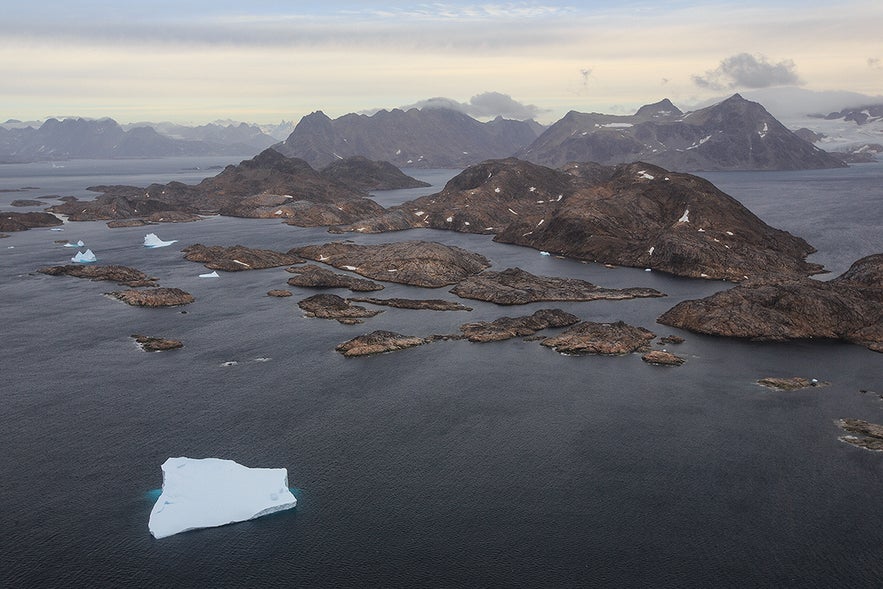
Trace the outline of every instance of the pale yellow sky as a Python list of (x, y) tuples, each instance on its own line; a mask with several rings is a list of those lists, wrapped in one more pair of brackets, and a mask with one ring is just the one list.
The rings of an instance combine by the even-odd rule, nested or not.
[(860, 0), (834, 3), (802, 2), (697, 3), (603, 2), (591, 10), (558, 2), (416, 4), (418, 11), (393, 1), (382, 14), (365, 3), (338, 3), (318, 12), (289, 3), (260, 2), (246, 14), (217, 2), (200, 10), (172, 11), (174, 3), (158, 2), (155, 14), (112, 12), (94, 2), (64, 3), (68, 13), (42, 19), (24, 7), (0, 23), (0, 65), (4, 80), (0, 94), (0, 119), (41, 119), (51, 115), (110, 116), (121, 122), (168, 120), (199, 123), (221, 118), (261, 122), (293, 120), (318, 109), (333, 117), (374, 108), (392, 108), (439, 96), (461, 101), (484, 92), (501, 92), (526, 105), (534, 105), (537, 119), (550, 123), (569, 111), (626, 112), (668, 96), (679, 106), (756, 87), (796, 84), (810, 90), (845, 90), (872, 95), (883, 95), (883, 3)]

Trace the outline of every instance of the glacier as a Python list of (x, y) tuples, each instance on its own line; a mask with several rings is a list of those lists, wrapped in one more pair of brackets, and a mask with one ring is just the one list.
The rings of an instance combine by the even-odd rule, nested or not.
[(78, 251), (71, 259), (72, 262), (81, 263), (89, 263), (96, 262), (97, 258), (90, 248), (83, 252)]
[(151, 248), (156, 248), (165, 247), (171, 245), (179, 240), (162, 241), (155, 233), (150, 233), (145, 236), (143, 243), (144, 247)]
[(295, 507), (297, 500), (288, 488), (287, 468), (249, 468), (231, 460), (215, 458), (196, 459), (184, 457), (170, 457), (162, 464), (163, 480), (162, 491), (151, 511), (148, 526), (150, 532), (156, 540), (187, 531), (245, 521)]

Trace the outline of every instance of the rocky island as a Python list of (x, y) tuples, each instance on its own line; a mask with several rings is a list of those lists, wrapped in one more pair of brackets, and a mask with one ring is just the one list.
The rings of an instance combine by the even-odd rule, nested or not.
[(467, 339), (472, 342), (484, 342), (499, 341), (519, 337), (530, 336), (543, 329), (570, 326), (580, 321), (577, 316), (558, 309), (541, 309), (529, 316), (515, 317), (502, 317), (489, 322), (485, 321), (464, 324), (460, 326), (460, 330)]
[(321, 175), (329, 179), (351, 187), (362, 192), (427, 187), (431, 185), (416, 179), (405, 174), (395, 166), (387, 161), (373, 161), (358, 155), (334, 161), (321, 169)]
[(516, 305), (544, 301), (568, 301), (621, 300), (642, 297), (661, 297), (666, 295), (656, 290), (649, 288), (607, 289), (579, 279), (542, 276), (534, 275), (519, 268), (509, 268), (499, 272), (487, 270), (468, 277), (449, 291), (460, 297), (491, 302), (503, 305)]
[(183, 248), (184, 258), (191, 261), (204, 263), (205, 268), (230, 272), (277, 267), (303, 263), (303, 260), (289, 253), (278, 252), (273, 250), (251, 248), (240, 245), (236, 245), (228, 247), (220, 246), (207, 246), (200, 244), (195, 244)]
[(490, 266), (490, 262), (483, 256), (455, 246), (423, 241), (405, 241), (393, 243), (366, 245), (343, 242), (335, 242), (291, 249), (288, 253), (308, 259), (325, 263), (337, 268), (353, 272), (371, 279), (430, 288), (436, 288), (457, 283), (466, 277), (479, 272)]
[(111, 292), (106, 294), (133, 306), (152, 307), (170, 307), (183, 305), (191, 303), (195, 300), (191, 294), (178, 288), (155, 288), (147, 290), (132, 290)]
[(333, 294), (316, 294), (301, 301), (297, 304), (304, 312), (304, 316), (336, 320), (342, 324), (358, 324), (362, 323), (361, 319), (372, 317), (383, 311), (377, 310), (369, 310), (363, 307), (351, 304), (348, 300)]
[(296, 266), (285, 269), (288, 272), (297, 275), (287, 280), (288, 284), (292, 286), (311, 288), (345, 288), (355, 292), (366, 292), (382, 290), (384, 286), (370, 280), (358, 278), (349, 275), (337, 273), (327, 269), (311, 264), (303, 266)]
[(64, 222), (57, 216), (49, 213), (41, 212), (28, 212), (24, 213), (12, 212), (2, 212), (0, 215), (0, 232), (9, 232), (24, 231), (32, 228), (61, 226)]
[(334, 349), (347, 357), (351, 357), (377, 354), (410, 348), (428, 343), (429, 339), (404, 335), (389, 331), (379, 330), (352, 339), (339, 345)]
[(361, 191), (321, 175), (302, 160), (286, 157), (272, 149), (268, 149), (251, 159), (225, 168), (222, 172), (195, 185), (172, 182), (165, 184), (153, 184), (145, 188), (129, 186), (96, 186), (88, 189), (102, 194), (92, 201), (72, 201), (50, 207), (51, 212), (67, 215), (74, 221), (131, 219), (135, 218), (174, 221), (182, 214), (218, 214), (237, 217), (279, 219), (293, 225), (306, 227), (350, 223), (360, 218), (381, 213), (383, 208)]
[(576, 163), (557, 170), (512, 158), (488, 161), (468, 168), (450, 180), (441, 192), (391, 207), (382, 214), (334, 230), (373, 233), (424, 227), (470, 233), (494, 234), (496, 240), (582, 260), (659, 270), (680, 276), (741, 281), (758, 274), (774, 273), (803, 276), (822, 271), (819, 265), (806, 262), (804, 257), (815, 251), (806, 241), (767, 225), (738, 202), (702, 178), (686, 174), (676, 174), (649, 164), (638, 163), (609, 166)]
[(883, 451), (883, 425), (876, 424), (857, 419), (846, 418), (834, 422), (848, 434), (839, 437), (841, 441), (872, 451)]
[(640, 351), (648, 351), (649, 343), (656, 335), (643, 328), (630, 325), (620, 321), (613, 323), (602, 323), (585, 321), (575, 325), (559, 335), (547, 338), (540, 342), (543, 346), (552, 348), (559, 353), (568, 354), (587, 354), (622, 355)]
[(883, 353), (883, 254), (875, 254), (856, 261), (845, 273), (827, 282), (797, 277), (784, 278), (767, 276), (762, 280), (751, 281), (702, 299), (683, 301), (658, 318), (658, 322), (700, 333), (758, 340), (782, 341), (793, 339), (836, 339), (858, 344)]
[(121, 286), (133, 287), (156, 286), (158, 279), (150, 276), (139, 270), (130, 267), (118, 265), (93, 265), (70, 264), (61, 266), (44, 267), (36, 270), (40, 273), (52, 276), (69, 276), (99, 281), (105, 280), (115, 282)]

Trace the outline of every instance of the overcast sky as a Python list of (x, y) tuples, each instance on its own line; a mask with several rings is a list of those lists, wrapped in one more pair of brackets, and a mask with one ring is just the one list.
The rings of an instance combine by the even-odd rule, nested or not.
[(295, 120), (316, 109), (331, 116), (418, 104), (430, 99), (444, 99), (477, 116), (533, 116), (543, 122), (554, 122), (569, 110), (632, 113), (638, 106), (668, 97), (681, 106), (751, 88), (798, 86), (812, 90), (845, 90), (875, 95), (883, 94), (883, 3), (879, 0), (694, 2), (690, 1), (498, 2), (289, 2), (268, 0), (156, 1), (137, 3), (109, 1), (45, 0), (38, 2), (6, 2), (0, 22), (0, 119), (41, 119), (51, 115), (110, 116), (122, 122), (167, 120), (200, 123), (222, 118), (260, 122)]

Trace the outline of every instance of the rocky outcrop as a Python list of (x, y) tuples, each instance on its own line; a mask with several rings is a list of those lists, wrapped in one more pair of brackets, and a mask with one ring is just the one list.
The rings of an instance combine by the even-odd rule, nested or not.
[(190, 261), (201, 262), (208, 269), (228, 271), (229, 272), (269, 268), (301, 263), (305, 261), (289, 253), (285, 253), (272, 250), (251, 248), (240, 245), (227, 247), (223, 246), (207, 246), (200, 244), (195, 244), (183, 248), (184, 258)]
[(865, 346), (879, 352), (883, 352), (883, 254), (876, 254), (857, 261), (842, 275), (825, 283), (807, 278), (795, 278), (750, 282), (699, 300), (683, 301), (659, 317), (657, 322), (701, 333), (761, 340), (778, 341), (815, 338), (843, 340)]
[(26, 199), (18, 199), (11, 202), (10, 201), (10, 205), (16, 207), (30, 207), (43, 206), (46, 204), (40, 200)]
[(24, 213), (12, 212), (0, 212), (0, 231), (10, 232), (23, 231), (33, 228), (46, 227), (52, 227), (62, 225), (63, 221), (58, 217), (49, 213), (41, 212), (28, 212)]
[(363, 192), (425, 187), (431, 185), (405, 174), (394, 165), (386, 161), (373, 161), (361, 156), (353, 156), (343, 159), (336, 160), (320, 170), (321, 175), (329, 179)]
[(567, 354), (589, 354), (620, 355), (640, 351), (646, 351), (649, 347), (649, 343), (655, 336), (652, 332), (640, 327), (632, 326), (621, 321), (613, 323), (601, 323), (585, 321), (575, 325), (561, 334), (544, 339), (540, 344), (549, 347), (560, 353)]
[(285, 298), (290, 297), (294, 294), (290, 291), (285, 289), (272, 289), (267, 292), (267, 296), (279, 298)]
[(776, 377), (766, 377), (758, 380), (757, 383), (763, 386), (779, 390), (786, 390), (791, 391), (811, 387), (825, 386), (830, 383), (825, 382), (821, 382), (816, 379), (809, 379), (802, 377), (792, 377), (788, 378)]
[(318, 294), (299, 301), (298, 306), (305, 312), (304, 316), (336, 320), (343, 324), (357, 324), (362, 323), (361, 319), (372, 317), (382, 312), (378, 310), (369, 310), (363, 307), (351, 304), (344, 298), (331, 294)]
[(359, 302), (404, 309), (419, 310), (450, 311), (472, 311), (472, 308), (463, 305), (457, 302), (438, 299), (423, 299), (419, 300), (415, 299), (393, 298), (381, 299), (369, 297), (351, 297), (347, 300), (354, 302)]
[(662, 350), (653, 350), (642, 355), (642, 359), (643, 361), (653, 365), (670, 366), (681, 366), (685, 361), (685, 359), (669, 352)]
[(460, 297), (491, 302), (504, 305), (515, 305), (543, 301), (568, 301), (621, 300), (642, 297), (660, 297), (665, 295), (657, 290), (649, 288), (606, 289), (585, 281), (577, 279), (541, 276), (534, 275), (519, 268), (509, 268), (499, 272), (487, 270), (467, 278), (458, 284), (450, 291)]
[(425, 344), (430, 340), (418, 337), (404, 335), (389, 331), (379, 330), (352, 339), (334, 348), (345, 356), (351, 357), (378, 354), (386, 352), (400, 350)]
[(225, 168), (222, 172), (195, 185), (188, 185), (178, 182), (151, 185), (146, 188), (127, 186), (95, 186), (88, 189), (102, 194), (92, 201), (72, 201), (50, 207), (50, 211), (68, 215), (72, 221), (140, 218), (179, 218), (172, 215), (220, 214), (229, 216), (253, 218), (276, 218), (296, 226), (318, 226), (351, 223), (360, 218), (381, 213), (384, 209), (360, 191), (324, 177), (302, 160), (287, 158), (272, 149), (268, 149), (253, 158)]
[(838, 426), (849, 434), (838, 437), (842, 441), (868, 450), (877, 451), (883, 451), (883, 425), (880, 425), (857, 419), (846, 418), (835, 422)]
[(287, 139), (275, 148), (286, 155), (302, 159), (318, 169), (350, 156), (362, 156), (372, 160), (386, 161), (400, 168), (462, 168), (490, 158), (508, 157), (537, 138), (536, 124), (531, 121), (515, 121), (499, 118), (484, 124), (459, 111), (445, 108), (412, 109), (405, 111), (398, 109), (380, 111), (373, 115), (348, 114), (333, 120), (320, 111), (304, 116)]
[(569, 326), (579, 322), (579, 317), (559, 309), (541, 309), (529, 316), (513, 317), (502, 317), (489, 322), (485, 321), (462, 324), (459, 329), (470, 342), (484, 342), (499, 341), (517, 337), (523, 337), (530, 336), (543, 329)]
[(107, 294), (130, 305), (148, 307), (167, 307), (178, 306), (192, 303), (195, 299), (191, 294), (178, 288), (155, 288), (147, 290), (130, 290), (119, 292), (111, 292)]
[(642, 161), (678, 171), (761, 170), (794, 170), (845, 167), (843, 160), (818, 148), (791, 132), (760, 105), (736, 94), (722, 102), (703, 109), (684, 114), (667, 100), (643, 107), (634, 116), (624, 116), (571, 112), (548, 129), (529, 146), (516, 154), (519, 158), (554, 167), (561, 166), (569, 162), (597, 162), (606, 165)]
[(484, 256), (456, 247), (433, 242), (417, 241), (406, 241), (394, 243), (368, 245), (340, 242), (309, 246), (292, 249), (289, 253), (328, 264), (337, 268), (347, 270), (372, 279), (423, 287), (434, 288), (454, 284), (488, 267), (490, 263)]
[(144, 351), (152, 351), (152, 352), (176, 349), (183, 347), (183, 343), (179, 340), (164, 338), (154, 337), (136, 334), (131, 335)]
[(594, 164), (574, 164), (558, 171), (512, 158), (487, 162), (469, 168), (449, 181), (442, 191), (391, 208), (384, 214), (339, 229), (360, 232), (377, 232), (422, 227), (472, 233), (496, 234), (495, 240), (588, 261), (653, 269), (690, 277), (741, 281), (761, 273), (809, 275), (822, 269), (804, 258), (815, 250), (802, 239), (769, 226), (735, 200), (704, 179), (687, 174), (677, 174), (643, 163), (607, 167)]
[(684, 342), (685, 338), (673, 334), (660, 338), (659, 343), (662, 344), (680, 344)]
[(143, 272), (130, 267), (117, 265), (93, 265), (69, 264), (69, 265), (46, 267), (38, 269), (40, 273), (52, 276), (69, 276), (99, 281), (103, 280), (115, 282), (122, 286), (134, 287), (157, 286), (157, 278), (149, 276)]
[(383, 286), (370, 280), (362, 279), (347, 275), (336, 273), (324, 268), (311, 264), (287, 268), (287, 272), (297, 274), (288, 280), (288, 284), (292, 286), (311, 288), (345, 288), (355, 292), (366, 292), (382, 290)]
[(149, 225), (152, 223), (144, 219), (123, 219), (121, 220), (116, 220), (108, 221), (105, 225), (109, 228), (114, 228), (137, 227)]

